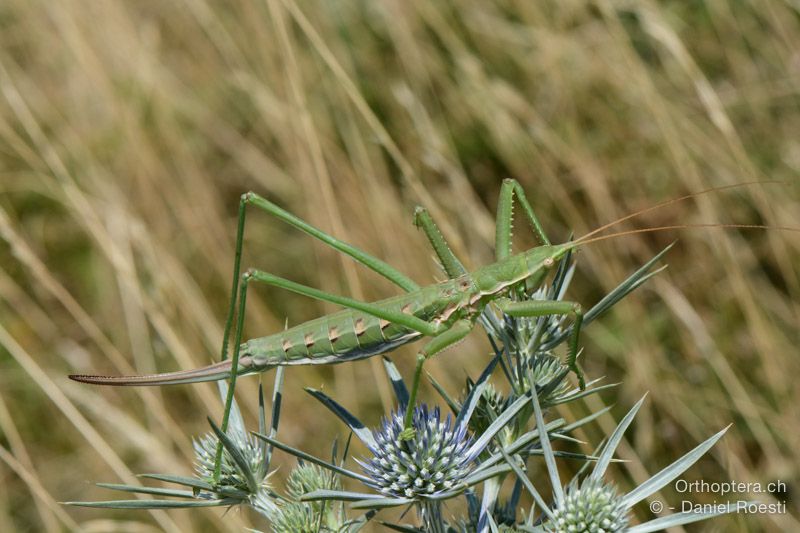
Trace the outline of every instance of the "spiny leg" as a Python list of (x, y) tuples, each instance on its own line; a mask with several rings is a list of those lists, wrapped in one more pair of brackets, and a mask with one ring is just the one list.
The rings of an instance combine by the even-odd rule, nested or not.
[[(226, 433), (232, 407), (236, 382), (238, 374), (238, 366), (242, 340), (242, 336), (246, 306), (247, 289), (251, 278), (245, 274), (239, 287), (239, 293), (238, 298), (239, 306), (234, 337), (234, 345), (230, 376), (221, 426), (221, 432)], [(219, 481), (221, 471), (223, 448), (221, 439), (217, 445), (215, 460), (213, 483), (215, 486)], [(232, 312), (228, 319), (232, 319)], [(236, 260), (237, 264), (239, 259), (237, 256)], [(227, 334), (225, 339), (227, 342)]]
[(513, 317), (538, 317), (556, 314), (573, 316), (573, 328), (568, 349), (567, 365), (575, 374), (578, 379), (581, 390), (585, 389), (585, 380), (582, 371), (577, 363), (577, 358), (579, 351), (579, 339), (581, 327), (583, 320), (583, 312), (580, 304), (574, 302), (545, 300), (515, 301), (503, 298), (495, 302), (503, 313)]
[(423, 368), (425, 361), (442, 351), (464, 339), (474, 327), (474, 323), (467, 319), (462, 319), (457, 321), (448, 329), (437, 335), (432, 339), (418, 352), (417, 359), (413, 381), (408, 403), (404, 417), (404, 428), (400, 435), (401, 440), (409, 440), (414, 437), (415, 431), (412, 425), (413, 419), (413, 413)]
[[(256, 281), (295, 292), (302, 295), (343, 306), (352, 309), (357, 310), (418, 332), (424, 335), (436, 337), (444, 330), (443, 326), (431, 323), (398, 310), (386, 309), (374, 303), (367, 303), (346, 297), (333, 294), (303, 285), (263, 271), (249, 269), (242, 277), (238, 296), (239, 306), (234, 337), (235, 341), (230, 376), (230, 380), (221, 427), (222, 432), (226, 432), (232, 406), (242, 340), (247, 290), (251, 281)], [(218, 482), (221, 469), (222, 443), (219, 442), (217, 449), (214, 478), (214, 483)]]
[(245, 273), (244, 277), (270, 285), (285, 289), (312, 298), (332, 303), (386, 320), (394, 324), (402, 326), (427, 336), (433, 336), (438, 335), (444, 327), (421, 319), (398, 310), (387, 309), (378, 304), (365, 302), (327, 292), (300, 284), (266, 272), (252, 269)]
[[(240, 299), (233, 363), (221, 430), (226, 431), (235, 388), (236, 370), (238, 366), (238, 354), (241, 341), (245, 297), (247, 282), (243, 280), (242, 291), (239, 290), (241, 260), (247, 205), (251, 204), (265, 211), (327, 244), (337, 250), (347, 255), (388, 279), (406, 291), (418, 290), (419, 286), (409, 278), (383, 261), (357, 248), (331, 236), (253, 192), (248, 192), (241, 196), (238, 214), (237, 229), (232, 285), (228, 310), (223, 333), (223, 341), (221, 349), (221, 360), (227, 359), (229, 338), (237, 302), (237, 291)], [(222, 447), (220, 442), (217, 451), (214, 480), (218, 482), (221, 465)]]
[(544, 231), (520, 184), (515, 179), (505, 179), (502, 185), (498, 205), (496, 223), (496, 259), (500, 261), (506, 259), (511, 253), (511, 242), (513, 215), (513, 200), (515, 194), (518, 200), (531, 224), (540, 243), (546, 245), (551, 244)]
[(244, 195), (242, 201), (253, 205), (265, 211), (327, 244), (333, 248), (351, 257), (368, 268), (379, 274), (408, 292), (418, 290), (419, 286), (409, 278), (387, 263), (373, 256), (354, 246), (344, 242), (324, 232), (255, 193), (249, 192)]
[(467, 273), (465, 268), (452, 251), (439, 229), (428, 212), (424, 207), (417, 207), (414, 214), (414, 223), (416, 227), (421, 227), (433, 248), (446, 273), (451, 280)]
[(236, 297), (240, 273), (240, 264), (242, 252), (246, 212), (246, 205), (251, 204), (327, 244), (338, 251), (344, 253), (397, 285), (406, 291), (418, 290), (419, 286), (409, 278), (385, 262), (351, 245), (339, 240), (315, 227), (253, 192), (249, 192), (242, 195), (239, 206), (233, 278), (228, 311), (225, 326), (223, 343), (221, 351), (221, 359), (227, 359), (228, 340), (233, 322), (234, 310), (236, 306)]

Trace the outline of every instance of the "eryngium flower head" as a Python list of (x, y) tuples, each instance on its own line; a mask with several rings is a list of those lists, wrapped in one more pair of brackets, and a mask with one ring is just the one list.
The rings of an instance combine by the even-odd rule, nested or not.
[[(227, 434), (236, 445), (240, 452), (246, 460), (256, 480), (264, 480), (267, 476), (267, 466), (265, 462), (263, 449), (258, 440), (254, 437), (235, 431), (231, 431)], [(212, 433), (208, 433), (199, 438), (192, 441), (195, 453), (195, 470), (198, 476), (205, 481), (212, 482), (214, 475), (215, 461), (219, 439)], [(249, 492), (247, 481), (227, 449), (223, 449), (219, 485), (232, 487)]]
[(628, 525), (628, 511), (621, 497), (612, 485), (603, 483), (602, 480), (589, 478), (578, 488), (577, 479), (570, 483), (566, 491), (563, 503), (553, 511), (554, 518), (545, 524), (545, 531), (552, 533), (585, 532), (592, 533), (609, 533), (625, 531)]
[(254, 502), (254, 507), (269, 519), (272, 533), (325, 533), (339, 530), (341, 521), (335, 506), (321, 501), (301, 502), (299, 498), (308, 493), (324, 489), (341, 490), (341, 482), (338, 475), (327, 471), (316, 465), (308, 463), (304, 463), (297, 466), (291, 473), (286, 483), (287, 498), (277, 506), (270, 498), (264, 502), (268, 505), (263, 507), (260, 499)]
[(341, 490), (341, 481), (338, 475), (328, 471), (317, 465), (309, 463), (301, 463), (291, 473), (286, 483), (286, 488), (287, 492), (293, 499), (298, 500), (305, 494), (319, 490), (327, 489), (330, 490)]
[[(482, 434), (489, 426), (503, 411), (508, 403), (507, 399), (492, 383), (487, 383), (480, 397), (470, 420), (470, 425), (476, 434)], [(466, 397), (473, 385), (470, 382), (468, 385)]]
[[(317, 533), (319, 525), (319, 516), (311, 506), (303, 503), (292, 502), (279, 506), (278, 511), (268, 514), (272, 533)], [(319, 531), (323, 532), (331, 531), (323, 526)]]
[[(570, 390), (570, 385), (566, 377), (566, 372), (567, 366), (556, 356), (549, 352), (540, 352), (525, 362), (525, 366), (533, 368), (533, 381), (538, 388), (543, 388), (551, 384), (555, 386), (544, 395), (539, 395), (539, 401), (541, 405), (546, 407), (566, 394)], [(527, 375), (523, 377), (529, 387)], [(560, 378), (558, 382), (553, 382)]]
[(388, 419), (384, 419), (380, 429), (372, 432), (376, 445), (370, 447), (374, 457), (367, 462), (360, 462), (366, 473), (372, 480), (371, 486), (389, 496), (420, 499), (455, 488), (474, 468), (475, 453), (469, 451), (472, 439), (467, 432), (465, 423), (455, 428), (449, 414), (443, 422), (438, 407), (431, 411), (423, 404), (414, 410), (412, 424), (416, 434), (409, 440), (401, 440), (400, 435), (404, 427), (402, 410), (393, 413)]
[[(530, 357), (526, 357), (524, 361), (522, 381), (525, 393), (529, 391), (531, 387), (527, 369), (533, 369), (533, 381), (539, 391), (539, 403), (544, 409), (551, 406), (570, 392), (570, 384), (567, 379), (567, 366), (556, 356), (549, 352), (542, 352)], [(470, 421), (470, 426), (475, 434), (482, 434), (489, 426), (518, 396), (504, 396), (493, 384), (488, 383), (485, 387)], [(508, 437), (513, 437), (513, 429), (509, 426), (501, 432), (504, 443)], [(468, 381), (465, 396), (471, 391), (475, 384)], [(516, 375), (520, 370), (514, 369)], [(522, 416), (522, 420), (528, 419)]]

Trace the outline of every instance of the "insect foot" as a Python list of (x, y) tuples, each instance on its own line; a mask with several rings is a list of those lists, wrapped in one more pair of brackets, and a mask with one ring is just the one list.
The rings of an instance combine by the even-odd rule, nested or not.
[(413, 440), (416, 435), (416, 431), (414, 427), (409, 427), (404, 429), (400, 432), (398, 436), (400, 441), (409, 441)]

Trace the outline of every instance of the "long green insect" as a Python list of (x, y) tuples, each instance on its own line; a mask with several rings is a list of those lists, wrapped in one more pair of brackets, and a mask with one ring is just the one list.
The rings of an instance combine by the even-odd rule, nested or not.
[[(252, 192), (244, 194), (240, 204), (232, 296), (238, 291), (239, 308), (232, 359), (226, 359), (227, 343), (223, 345), (221, 362), (199, 369), (144, 376), (110, 376), (70, 375), (71, 379), (87, 383), (124, 386), (176, 384), (231, 379), (231, 398), (237, 376), (259, 372), (281, 365), (330, 364), (360, 359), (386, 353), (422, 337), (431, 338), (418, 353), (412, 389), (406, 415), (406, 428), (411, 436), (411, 416), (425, 361), (466, 337), (487, 305), (492, 302), (510, 316), (531, 317), (555, 314), (572, 314), (575, 318), (567, 362), (583, 383), (583, 376), (576, 363), (582, 315), (580, 304), (562, 301), (536, 301), (514, 302), (506, 296), (510, 289), (529, 279), (537, 285), (557, 260), (578, 244), (551, 245), (521, 187), (515, 180), (505, 180), (501, 190), (497, 216), (496, 263), (469, 273), (452, 253), (427, 211), (419, 207), (415, 214), (415, 223), (424, 230), (450, 279), (442, 283), (421, 287), (386, 263), (321, 231)], [(258, 207), (319, 239), (382, 275), (406, 291), (401, 295), (371, 303), (366, 303), (308, 287), (262, 271), (251, 269), (243, 274), (238, 285), (246, 207), (249, 203)], [(253, 280), (342, 306), (347, 309), (295, 326), (277, 334), (241, 342), (247, 288)], [(543, 245), (521, 254), (511, 256), (512, 203), (515, 195)], [(225, 329), (225, 340), (229, 336), (235, 303), (233, 297)], [(228, 409), (227, 405), (222, 428), (227, 426)]]
[[(425, 336), (430, 339), (419, 351), (408, 405), (406, 409), (404, 438), (413, 437), (411, 419), (425, 361), (466, 337), (475, 326), (485, 307), (491, 303), (508, 315), (515, 317), (534, 317), (558, 314), (573, 316), (573, 324), (566, 361), (584, 388), (583, 375), (577, 363), (580, 333), (583, 316), (580, 304), (564, 301), (514, 301), (509, 296), (522, 282), (536, 287), (556, 263), (569, 251), (590, 241), (587, 237), (640, 213), (621, 218), (567, 244), (551, 244), (518, 182), (508, 179), (503, 182), (498, 205), (496, 231), (496, 262), (469, 273), (452, 252), (427, 211), (417, 207), (415, 222), (426, 234), (449, 278), (444, 282), (421, 287), (386, 263), (323, 232), (252, 192), (243, 195), (240, 204), (231, 302), (225, 326), (221, 362), (203, 368), (154, 375), (122, 376), (70, 375), (71, 379), (87, 383), (122, 386), (178, 384), (231, 379), (221, 429), (226, 431), (237, 377), (285, 365), (329, 364), (361, 359), (388, 352)], [(348, 255), (398, 285), (406, 293), (370, 304), (308, 287), (262, 271), (251, 269), (239, 277), (246, 208), (250, 203)], [(344, 310), (298, 325), (276, 334), (241, 342), (247, 290), (253, 280), (342, 306)], [(511, 255), (512, 208), (515, 195), (542, 245), (516, 255)], [(227, 344), (238, 299), (238, 310), (232, 359), (227, 359)], [(710, 191), (710, 190), (662, 203), (647, 210)]]

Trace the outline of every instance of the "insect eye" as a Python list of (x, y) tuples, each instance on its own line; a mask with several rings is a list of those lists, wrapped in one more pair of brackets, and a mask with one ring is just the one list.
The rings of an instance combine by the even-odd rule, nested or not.
[(546, 267), (552, 267), (554, 263), (554, 262), (553, 258), (548, 257), (543, 261), (543, 265)]

